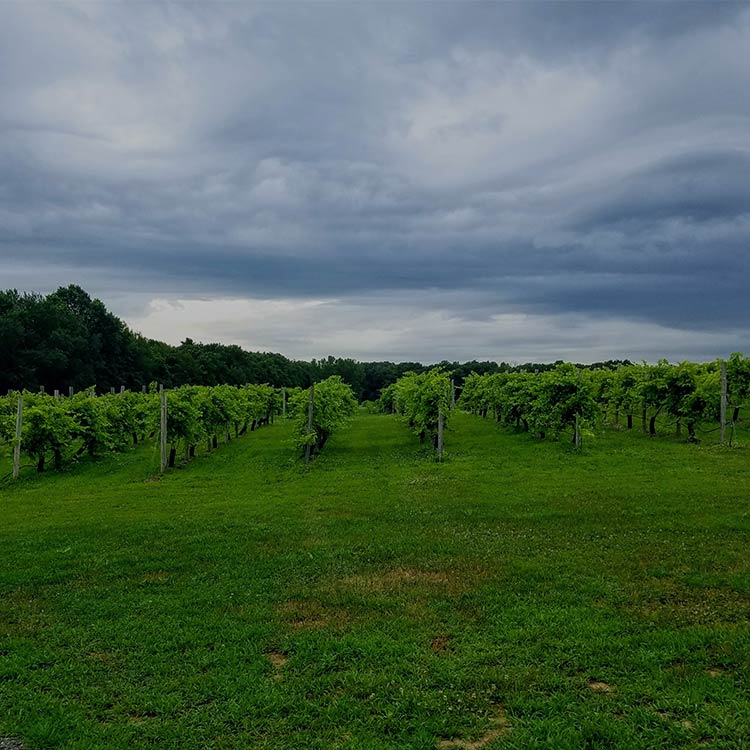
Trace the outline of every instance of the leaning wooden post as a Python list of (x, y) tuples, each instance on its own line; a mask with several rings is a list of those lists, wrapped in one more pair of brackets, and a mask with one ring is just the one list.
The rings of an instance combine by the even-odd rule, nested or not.
[(727, 392), (727, 374), (726, 363), (722, 360), (720, 364), (721, 372), (721, 390), (720, 413), (720, 420), (721, 424), (720, 433), (720, 442), (723, 446), (726, 441), (726, 430)]
[(441, 407), (438, 416), (438, 422), (437, 445), (437, 455), (438, 461), (442, 461), (443, 457), (444, 441), (444, 417), (443, 412)]
[(167, 465), (167, 409), (166, 392), (161, 385), (160, 390), (161, 407), (160, 414), (160, 444), (161, 448), (160, 457), (160, 473), (164, 473)]
[(17, 479), (19, 475), (20, 469), (21, 437), (22, 433), (23, 395), (19, 395), (17, 409), (17, 413), (15, 437), (13, 456), (13, 479)]
[[(313, 427), (314, 393), (314, 383), (310, 386), (309, 397), (308, 412), (307, 433), (306, 433), (309, 437), (313, 431)], [(311, 457), (312, 447), (308, 441), (305, 448), (305, 462), (309, 463)]]

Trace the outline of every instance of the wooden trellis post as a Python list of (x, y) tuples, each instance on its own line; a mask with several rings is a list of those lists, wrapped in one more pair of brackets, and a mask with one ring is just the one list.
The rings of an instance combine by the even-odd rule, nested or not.
[(720, 364), (721, 370), (721, 390), (720, 413), (720, 420), (721, 424), (720, 431), (720, 442), (723, 446), (726, 441), (726, 425), (727, 421), (726, 417), (727, 405), (727, 394), (728, 388), (726, 363), (722, 360)]
[(166, 392), (162, 385), (160, 389), (161, 406), (160, 415), (160, 473), (164, 474), (167, 464), (167, 409)]
[(443, 457), (444, 445), (444, 417), (442, 409), (440, 408), (438, 416), (437, 450), (437, 455), (438, 461), (442, 461)]
[[(308, 412), (307, 435), (312, 435), (314, 402), (314, 383), (310, 386), (309, 397)], [(305, 448), (305, 462), (309, 463), (311, 457), (312, 447), (308, 441)]]
[(17, 413), (15, 439), (13, 454), (13, 479), (17, 479), (19, 475), (20, 469), (21, 437), (22, 433), (23, 395), (19, 395), (17, 409)]

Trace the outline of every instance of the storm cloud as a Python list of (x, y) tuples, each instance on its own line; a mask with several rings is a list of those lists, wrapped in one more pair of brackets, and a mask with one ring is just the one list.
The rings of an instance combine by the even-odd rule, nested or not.
[(351, 355), (366, 359), (498, 359), (707, 358), (750, 349), (750, 302), (750, 8), (744, 3), (448, 3), (142, 4), (18, 2), (0, 6), (0, 286), (47, 292), (61, 284), (79, 283), (148, 335), (174, 342), (187, 336), (279, 351), (291, 356)]

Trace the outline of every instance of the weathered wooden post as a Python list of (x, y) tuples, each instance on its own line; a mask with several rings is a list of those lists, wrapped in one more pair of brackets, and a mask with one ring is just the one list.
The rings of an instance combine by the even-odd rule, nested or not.
[(720, 413), (721, 428), (720, 429), (720, 442), (723, 446), (726, 441), (726, 425), (727, 421), (726, 417), (727, 405), (727, 374), (726, 363), (722, 360), (720, 364), (721, 372), (721, 390)]
[(141, 386), (141, 393), (145, 393), (144, 394), (147, 392), (147, 384), (146, 386), (145, 384)]
[(45, 394), (45, 386), (43, 385), (41, 385), (39, 389), (39, 393)]
[(59, 389), (55, 389), (54, 392), (54, 397), (56, 400), (60, 398), (60, 393)]
[(282, 417), (286, 418), (286, 391), (285, 387), (282, 387)]
[[(308, 437), (312, 434), (314, 402), (314, 383), (310, 387), (309, 395), (308, 414), (307, 433)], [(305, 462), (309, 463), (311, 457), (312, 447), (308, 441), (305, 448)]]
[(68, 389), (68, 394), (69, 398), (72, 398), (74, 395), (74, 388), (71, 384)]
[(17, 413), (15, 439), (13, 454), (13, 479), (17, 479), (19, 475), (20, 469), (21, 437), (22, 433), (23, 395), (19, 395), (17, 409)]
[(444, 417), (443, 412), (441, 407), (438, 416), (438, 422), (437, 445), (437, 455), (438, 461), (442, 461), (443, 457), (444, 441)]
[(120, 388), (120, 394), (124, 394), (124, 393), (126, 389), (124, 385), (121, 385)]
[(160, 413), (160, 445), (161, 449), (160, 454), (160, 473), (164, 474), (167, 464), (167, 409), (166, 392), (161, 384), (160, 389), (161, 408)]
[(455, 391), (455, 383), (453, 378), (452, 377), (450, 382), (451, 388), (451, 408), (455, 408), (456, 404)]
[(110, 394), (113, 395), (115, 394), (115, 388), (113, 385), (110, 389)]

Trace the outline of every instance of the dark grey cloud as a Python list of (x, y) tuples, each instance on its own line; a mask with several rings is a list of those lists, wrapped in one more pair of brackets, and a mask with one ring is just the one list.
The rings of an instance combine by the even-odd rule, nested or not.
[[(680, 356), (747, 348), (749, 305), (744, 282), (750, 272), (750, 11), (746, 3), (553, 3), (191, 4), (4, 3), (0, 15), (0, 285), (48, 290), (59, 283), (79, 282), (148, 328), (165, 310), (152, 300), (275, 299), (288, 328), (314, 303), (319, 313), (318, 338), (303, 343), (258, 307), (273, 349), (351, 346), (354, 340), (337, 338), (337, 322), (390, 320), (373, 338), (373, 357), (417, 347), (425, 358), (438, 358), (471, 343), (477, 356), (548, 356), (585, 351), (585, 331), (611, 326), (611, 353)], [(230, 322), (219, 317), (205, 335), (238, 339)], [(421, 324), (407, 336), (396, 324), (398, 316)], [(519, 327), (538, 343), (522, 346)], [(473, 323), (485, 338), (466, 336)], [(590, 344), (599, 357), (608, 345)]]

